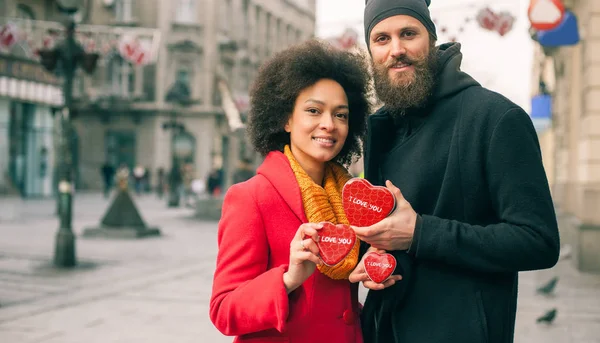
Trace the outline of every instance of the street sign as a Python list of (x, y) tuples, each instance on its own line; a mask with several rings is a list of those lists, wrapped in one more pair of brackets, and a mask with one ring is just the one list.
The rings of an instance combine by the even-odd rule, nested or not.
[[(101, 66), (114, 55), (119, 54), (125, 59), (134, 64), (145, 65), (155, 63), (158, 57), (161, 35), (159, 29), (147, 28), (141, 28), (119, 27), (99, 25), (82, 25), (76, 27), (76, 38), (84, 47), (87, 53), (97, 53), (101, 56), (98, 62)], [(0, 17), (0, 28), (6, 27), (9, 34), (5, 40), (11, 42), (10, 46), (19, 45), (26, 56), (32, 59), (39, 59), (37, 52), (41, 49), (48, 49), (65, 36), (64, 25), (59, 22)]]
[(562, 0), (531, 0), (528, 10), (528, 16), (531, 23), (531, 26), (537, 30), (550, 30), (557, 27), (562, 22), (565, 12), (565, 8), (561, 1)]

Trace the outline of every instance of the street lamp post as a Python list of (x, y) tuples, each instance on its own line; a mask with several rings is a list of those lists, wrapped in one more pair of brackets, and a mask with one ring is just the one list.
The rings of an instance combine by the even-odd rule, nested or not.
[[(183, 175), (180, 166), (180, 160), (175, 152), (174, 142), (173, 139), (180, 136), (181, 133), (185, 131), (185, 127), (176, 121), (176, 114), (173, 112), (170, 122), (163, 124), (163, 129), (168, 130), (168, 129), (172, 130), (171, 155), (171, 171), (169, 175), (169, 184), (168, 207), (178, 207), (180, 202), (180, 188), (183, 181), (182, 179)], [(175, 103), (181, 106), (188, 106), (191, 102), (189, 85), (181, 80), (177, 80), (169, 89), (165, 97), (166, 102)]]
[[(76, 265), (75, 235), (72, 230), (72, 196), (74, 188), (73, 183), (73, 170), (71, 144), (72, 133), (71, 120), (73, 113), (73, 84), (76, 71), (79, 66), (86, 72), (91, 74), (96, 66), (99, 55), (86, 53), (81, 44), (77, 42), (75, 35), (75, 22), (70, 18), (65, 25), (66, 37), (52, 49), (44, 49), (39, 52), (42, 65), (48, 70), (52, 72), (58, 67), (63, 80), (63, 88), (64, 104), (62, 110), (57, 111), (61, 128), (60, 132), (58, 157), (59, 161), (58, 197), (59, 205), (59, 229), (55, 238), (54, 265), (58, 267), (72, 267)], [(71, 15), (78, 10), (77, 1), (67, 0), (56, 0), (60, 10)]]

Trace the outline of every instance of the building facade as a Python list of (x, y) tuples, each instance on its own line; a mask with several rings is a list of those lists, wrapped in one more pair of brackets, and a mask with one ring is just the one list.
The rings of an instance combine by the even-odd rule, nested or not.
[(574, 262), (581, 271), (600, 272), (600, 196), (600, 1), (574, 0), (563, 2), (577, 17), (581, 40), (577, 45), (552, 49), (544, 49), (538, 47), (535, 54), (534, 77), (545, 82), (552, 96), (552, 126), (539, 135), (558, 213), (562, 241), (574, 248)]
[(192, 164), (194, 178), (205, 179), (212, 169), (223, 170), (225, 187), (231, 183), (231, 176), (238, 160), (243, 157), (255, 157), (245, 143), (243, 131), (239, 128), (245, 119), (248, 103), (248, 89), (261, 63), (278, 50), (312, 37), (315, 30), (315, 0), (172, 0), (89, 0), (90, 7), (84, 20), (89, 24), (131, 29), (138, 27), (154, 28), (160, 31), (161, 37), (156, 63), (138, 67), (117, 55), (105, 57), (93, 77), (83, 79), (79, 96), (78, 118), (74, 121), (79, 138), (79, 156), (78, 167), (80, 188), (99, 189), (102, 184), (100, 168), (106, 161), (115, 166), (125, 163), (131, 168), (139, 165), (147, 168), (153, 185), (158, 169), (169, 171), (174, 165), (183, 161)]
[[(54, 109), (61, 106), (63, 102), (60, 80), (55, 76), (45, 71), (32, 52), (32, 47), (17, 30), (13, 30), (4, 16), (0, 21), (0, 26), (2, 34), (0, 46), (0, 194), (16, 194), (26, 197), (41, 197), (52, 196), (54, 192), (55, 150), (55, 140)], [(58, 13), (48, 8), (43, 1), (24, 1), (2, 0), (0, 4), (1, 14), (24, 20), (46, 19), (55, 17)]]

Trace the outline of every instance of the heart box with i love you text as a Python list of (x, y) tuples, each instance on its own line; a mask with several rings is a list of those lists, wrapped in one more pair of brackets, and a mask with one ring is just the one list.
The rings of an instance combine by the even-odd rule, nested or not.
[(334, 266), (343, 260), (352, 250), (357, 241), (355, 233), (349, 225), (341, 224), (335, 224), (328, 222), (322, 222), (323, 227), (318, 232), (319, 239), (318, 240), (317, 245), (319, 249), (320, 257), (324, 264), (330, 266)]
[(372, 185), (369, 181), (361, 178), (351, 178), (344, 186), (342, 192), (344, 210), (350, 225), (361, 227), (371, 226), (385, 218), (395, 209), (396, 205), (395, 197), (391, 191), (385, 187)]
[(381, 254), (376, 252), (369, 252), (365, 257), (363, 262), (366, 273), (369, 278), (374, 282), (378, 283), (382, 283), (386, 281), (394, 272), (396, 268), (397, 263), (395, 257), (389, 253), (385, 253)]

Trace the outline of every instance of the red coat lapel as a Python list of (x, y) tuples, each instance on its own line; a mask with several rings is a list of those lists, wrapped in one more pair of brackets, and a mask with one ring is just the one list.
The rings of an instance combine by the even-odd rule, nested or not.
[(267, 155), (262, 165), (258, 168), (257, 173), (264, 176), (271, 183), (293, 212), (304, 224), (307, 220), (303, 207), (301, 192), (295, 176), (291, 168), (289, 161), (285, 155), (278, 151), (273, 151)]

